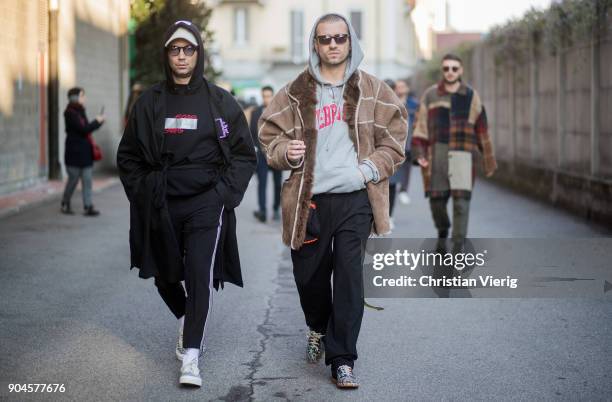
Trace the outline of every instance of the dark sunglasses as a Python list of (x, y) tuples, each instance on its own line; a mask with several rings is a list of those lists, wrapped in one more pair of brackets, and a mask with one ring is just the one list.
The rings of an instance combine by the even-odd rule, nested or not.
[(454, 72), (458, 72), (460, 68), (460, 67), (455, 66), (449, 67), (450, 66), (445, 66), (442, 68), (444, 72), (449, 72), (451, 69)]
[(184, 55), (189, 57), (193, 55), (197, 49), (197, 47), (192, 45), (183, 46), (183, 47), (173, 45), (168, 48), (168, 53), (172, 56), (178, 56), (182, 48)]
[(319, 44), (323, 45), (327, 45), (331, 44), (332, 39), (334, 40), (336, 44), (340, 45), (346, 43), (349, 38), (349, 34), (338, 34), (333, 36), (327, 35), (320, 35), (315, 38), (317, 39)]

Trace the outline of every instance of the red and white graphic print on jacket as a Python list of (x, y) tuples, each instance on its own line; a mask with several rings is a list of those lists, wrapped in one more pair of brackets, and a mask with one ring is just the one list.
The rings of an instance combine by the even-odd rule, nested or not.
[(164, 133), (166, 134), (173, 135), (177, 135), (185, 133), (185, 130), (196, 130), (198, 125), (198, 119), (197, 115), (189, 114), (177, 114), (174, 118), (165, 118)]

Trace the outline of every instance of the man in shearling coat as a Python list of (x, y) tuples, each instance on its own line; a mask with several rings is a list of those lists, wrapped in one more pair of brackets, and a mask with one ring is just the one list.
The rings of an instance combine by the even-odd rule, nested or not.
[[(356, 345), (363, 314), (363, 284), (362, 269), (365, 245), (370, 233), (384, 234), (389, 232), (389, 212), (388, 179), (403, 162), (407, 127), (407, 112), (392, 90), (380, 80), (358, 69), (364, 56), (357, 37), (348, 20), (338, 14), (327, 14), (316, 21), (310, 36), (310, 58), (308, 68), (276, 95), (259, 120), (259, 139), (270, 167), (291, 171), (290, 177), (283, 185), (281, 197), (283, 242), (290, 247), (295, 278), (303, 311), (309, 327), (307, 357), (310, 362), (317, 362), (322, 354), (322, 341), (325, 346), (325, 364), (331, 365), (332, 379), (339, 388), (357, 388), (358, 384), (353, 372), (354, 361), (357, 357)], [(333, 299), (331, 278), (333, 271)]]

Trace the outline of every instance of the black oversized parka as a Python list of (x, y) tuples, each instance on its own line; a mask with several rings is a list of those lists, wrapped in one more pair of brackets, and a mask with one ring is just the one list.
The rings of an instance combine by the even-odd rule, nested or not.
[[(167, 93), (173, 84), (171, 74), (164, 55), (167, 80), (155, 85), (141, 95), (130, 114), (117, 154), (117, 162), (121, 180), (130, 203), (130, 234), (131, 267), (140, 268), (139, 277), (146, 278), (160, 276), (170, 283), (183, 280), (183, 261), (169, 215), (166, 198), (166, 173), (170, 163), (165, 147), (164, 125)], [(204, 60), (200, 33), (194, 26), (184, 22), (178, 22), (168, 29), (164, 43), (180, 25), (190, 30), (199, 41), (198, 61), (187, 90), (207, 90), (211, 105), (202, 105), (203, 108), (210, 107), (224, 162), (220, 178), (214, 189), (222, 199), (224, 206), (224, 215), (214, 272), (214, 285), (216, 289), (226, 281), (239, 286), (243, 286), (236, 234), (236, 221), (234, 209), (240, 204), (256, 165), (256, 157), (247, 122), (242, 110), (231, 94), (204, 79), (202, 75)]]

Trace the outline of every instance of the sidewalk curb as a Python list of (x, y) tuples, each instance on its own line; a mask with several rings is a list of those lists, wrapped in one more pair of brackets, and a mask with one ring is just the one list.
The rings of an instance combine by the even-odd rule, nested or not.
[[(40, 198), (29, 202), (25, 202), (12, 207), (8, 207), (0, 210), (0, 220), (16, 215), (29, 210), (61, 199), (63, 194), (60, 190), (56, 192), (49, 193)], [(94, 194), (99, 193), (107, 189), (118, 185), (120, 182), (119, 178), (115, 177), (104, 178), (105, 181), (97, 186), (94, 184), (92, 191)], [(58, 205), (58, 213), (59, 211), (59, 203)]]

